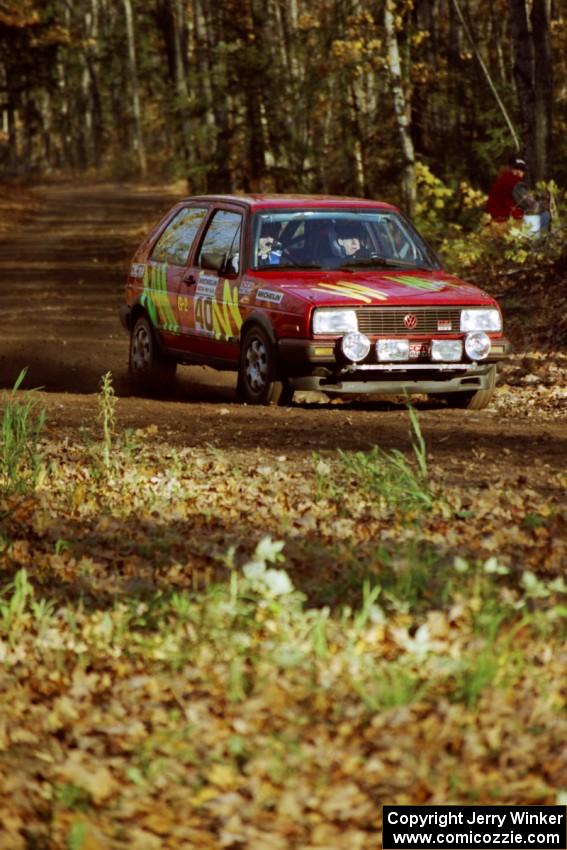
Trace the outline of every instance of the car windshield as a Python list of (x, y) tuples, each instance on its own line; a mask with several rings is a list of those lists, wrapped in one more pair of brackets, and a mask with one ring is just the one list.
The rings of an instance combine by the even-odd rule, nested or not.
[(254, 216), (251, 267), (258, 269), (297, 268), (378, 268), (382, 267), (431, 269), (440, 267), (440, 262), (403, 214), (389, 210), (332, 210), (303, 209), (282, 211), (264, 211)]

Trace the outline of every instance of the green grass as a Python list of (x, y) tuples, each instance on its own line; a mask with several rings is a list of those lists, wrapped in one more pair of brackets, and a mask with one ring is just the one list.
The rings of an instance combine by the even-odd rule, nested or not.
[(5, 496), (14, 493), (22, 493), (36, 486), (42, 474), (43, 468), (43, 460), (39, 443), (45, 420), (45, 412), (39, 409), (32, 393), (27, 393), (20, 397), (18, 393), (26, 374), (25, 368), (20, 373), (11, 392), (6, 394), (4, 398), (0, 423), (0, 487)]
[(400, 449), (387, 451), (376, 445), (370, 451), (350, 453), (338, 450), (338, 463), (314, 454), (316, 479), (315, 500), (325, 499), (338, 503), (343, 513), (346, 509), (344, 503), (345, 493), (356, 493), (371, 501), (380, 503), (413, 518), (434, 508), (435, 500), (429, 476), (426, 447), (416, 411), (408, 404), (413, 460), (409, 460)]

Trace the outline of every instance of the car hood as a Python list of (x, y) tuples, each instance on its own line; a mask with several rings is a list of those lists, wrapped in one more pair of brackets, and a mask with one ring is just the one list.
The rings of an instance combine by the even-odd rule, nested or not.
[(454, 276), (440, 270), (393, 269), (389, 269), (351, 271), (343, 269), (337, 270), (294, 270), (261, 272), (254, 275), (256, 283), (267, 289), (275, 287), (284, 293), (317, 305), (336, 306), (355, 303), (361, 306), (397, 303), (407, 305), (431, 304), (448, 305), (485, 303), (492, 298), (477, 287), (466, 283)]

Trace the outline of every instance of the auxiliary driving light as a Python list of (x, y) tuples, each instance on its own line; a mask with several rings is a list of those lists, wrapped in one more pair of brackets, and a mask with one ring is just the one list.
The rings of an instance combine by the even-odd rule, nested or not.
[(363, 361), (370, 351), (370, 341), (366, 335), (358, 332), (351, 332), (346, 334), (342, 338), (341, 345), (344, 356), (353, 362)]
[(431, 345), (431, 358), (433, 361), (456, 362), (461, 361), (463, 349), (462, 340), (432, 340)]
[(409, 340), (405, 339), (382, 339), (377, 342), (376, 347), (377, 357), (379, 361), (405, 361), (409, 360)]
[(465, 349), (466, 353), (471, 360), (482, 360), (486, 358), (490, 352), (491, 348), (491, 341), (487, 334), (483, 332), (475, 332), (467, 335), (465, 341)]

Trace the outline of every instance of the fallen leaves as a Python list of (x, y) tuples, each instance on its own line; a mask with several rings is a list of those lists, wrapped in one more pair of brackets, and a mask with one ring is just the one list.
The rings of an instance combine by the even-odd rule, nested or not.
[[(519, 455), (510, 441), (496, 458), (487, 438), (464, 454), (451, 454), (449, 433), (427, 453), (427, 480), (412, 473), (416, 458), (395, 453), (395, 462), (415, 491), (410, 504), (391, 483), (390, 453), (361, 453), (354, 467), (333, 451), (318, 454), (175, 446), (152, 427), (130, 437), (128, 449), (116, 448), (110, 468), (102, 473), (85, 441), (42, 442), (50, 471), (31, 495), (5, 503), (0, 566), (8, 582), (0, 601), (0, 814), (10, 850), (51, 843), (55, 850), (180, 850), (185, 847), (379, 849), (381, 803), (554, 803), (567, 787), (565, 626), (567, 622), (565, 473), (548, 453), (548, 467), (518, 466)], [(531, 392), (540, 385), (529, 381), (511, 394)]]

